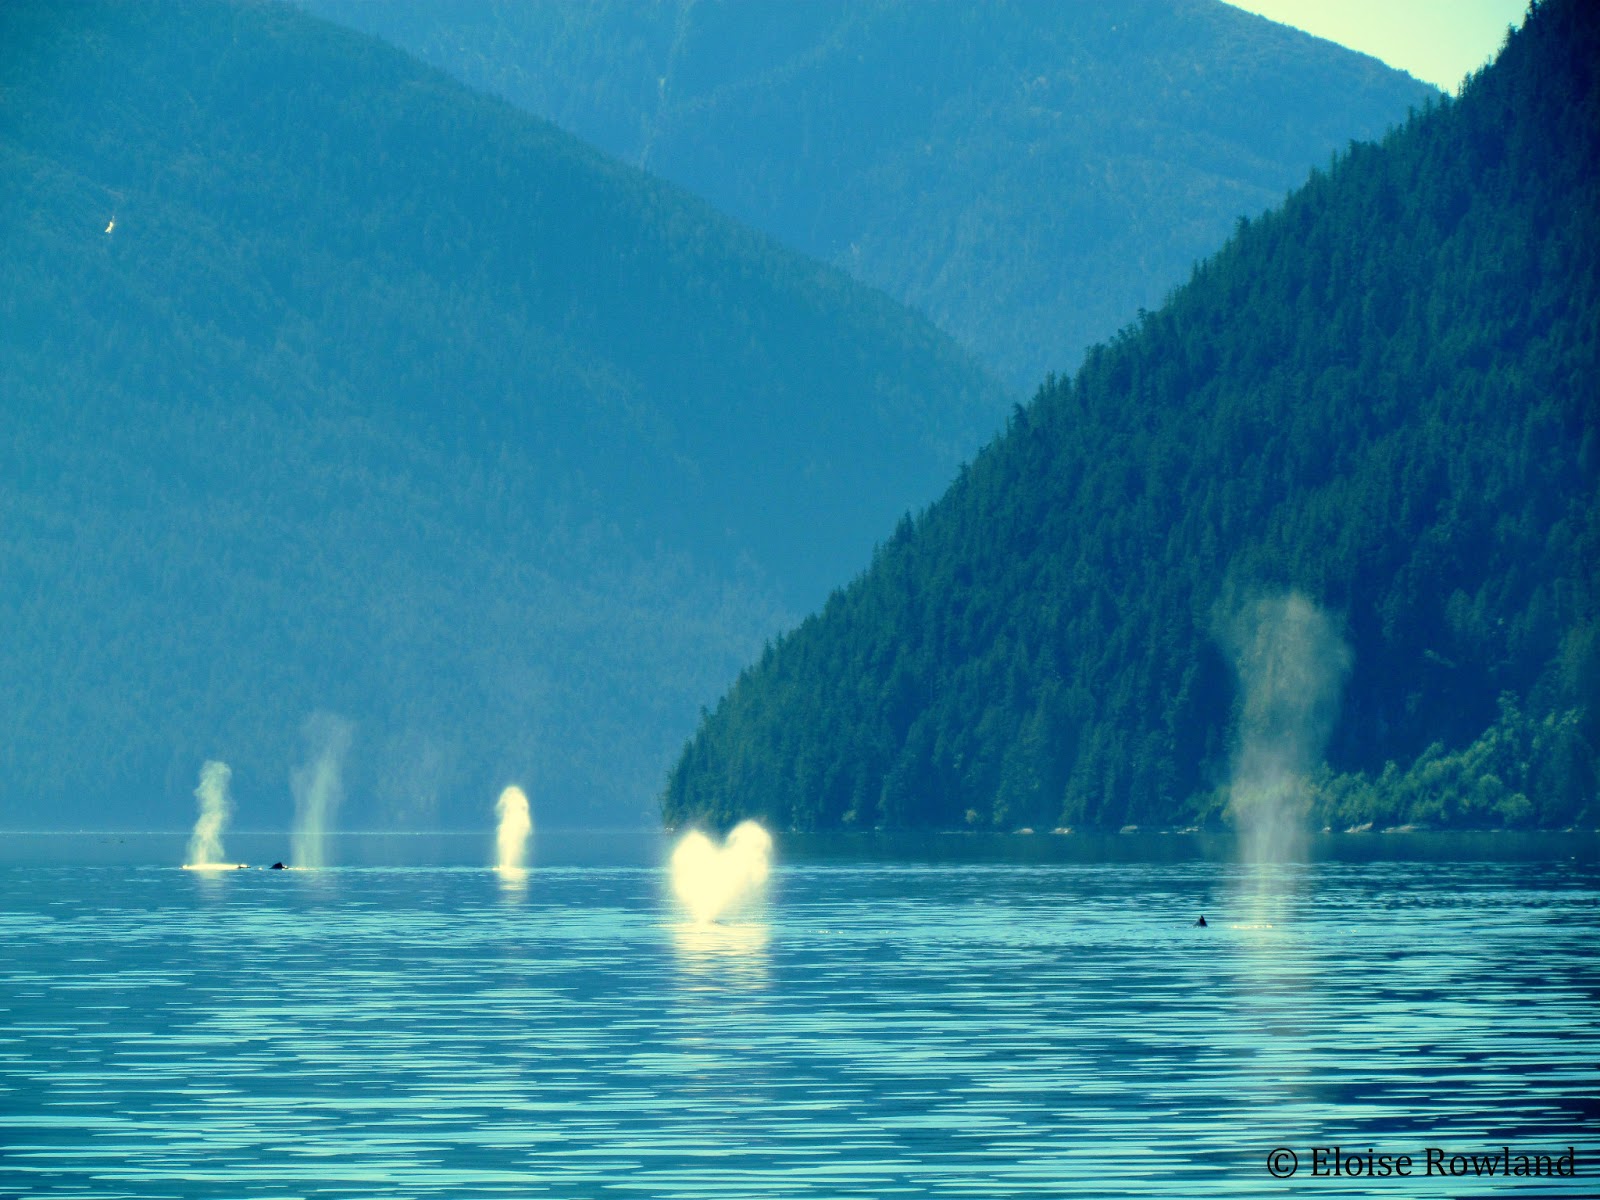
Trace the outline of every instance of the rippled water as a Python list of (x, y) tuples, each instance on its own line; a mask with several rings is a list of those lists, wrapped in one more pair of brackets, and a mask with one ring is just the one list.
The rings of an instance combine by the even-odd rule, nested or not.
[[(211, 876), (140, 863), (0, 865), (0, 1197), (802, 1197), (1324, 1194), (1482, 1193), (1462, 1180), (1306, 1178), (1312, 1146), (1422, 1154), (1577, 1150), (1578, 1178), (1541, 1181), (1545, 1195), (1600, 1192), (1596, 935), (1600, 880), (1592, 855), (1546, 861), (1331, 861), (1250, 871), (1222, 860), (878, 863), (805, 852), (782, 859), (762, 904), (710, 928), (680, 921), (655, 865), (535, 867), (520, 884), (468, 865), (353, 866), (318, 872), (234, 871)], [(1306, 1164), (1293, 1185), (1269, 1177), (1265, 1156), (1283, 1145)]]

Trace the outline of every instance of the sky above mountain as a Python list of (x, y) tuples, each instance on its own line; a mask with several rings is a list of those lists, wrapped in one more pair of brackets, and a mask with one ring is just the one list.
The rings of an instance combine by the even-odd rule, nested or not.
[(1228, 0), (1238, 7), (1372, 56), (1423, 81), (1453, 93), (1463, 77), (1491, 60), (1499, 49), (1508, 26), (1520, 26), (1526, 9), (1525, 0), (1343, 0), (1335, 5), (1322, 0)]

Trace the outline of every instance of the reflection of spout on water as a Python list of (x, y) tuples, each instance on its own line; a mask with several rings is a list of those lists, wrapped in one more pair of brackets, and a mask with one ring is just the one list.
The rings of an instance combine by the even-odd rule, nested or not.
[(520, 898), (526, 893), (528, 881), (529, 871), (526, 867), (505, 865), (499, 865), (494, 868), (498, 879), (501, 892), (504, 897), (513, 899)]
[(1257, 861), (1237, 867), (1218, 915), (1233, 976), (1231, 1005), (1255, 1034), (1240, 1048), (1238, 1088), (1248, 1098), (1251, 1110), (1263, 1114), (1263, 1136), (1290, 1139), (1293, 1113), (1302, 1109), (1328, 1083), (1316, 1045), (1325, 1032), (1309, 1016), (1318, 1010), (1319, 949), (1313, 933), (1315, 901), (1310, 891), (1316, 872), (1311, 864)]
[[(341, 868), (324, 866), (303, 866), (286, 863), (282, 869), (283, 876), (305, 880), (304, 884), (294, 885), (314, 888), (319, 893), (325, 894), (338, 888), (340, 877), (347, 873)], [(265, 868), (270, 872), (274, 868)]]
[(218, 894), (223, 887), (218, 881), (226, 874), (244, 869), (247, 865), (242, 863), (202, 862), (184, 864), (181, 869), (200, 881), (202, 894)]
[(1274, 943), (1288, 937), (1294, 924), (1294, 912), (1300, 899), (1301, 876), (1305, 868), (1295, 864), (1255, 862), (1244, 866), (1231, 903), (1231, 918), (1227, 923), (1230, 928), (1255, 935), (1243, 942), (1247, 954), (1258, 955), (1271, 952)]
[(770, 929), (764, 920), (747, 920), (726, 923), (690, 920), (675, 922), (671, 926), (679, 963), (692, 990), (726, 987), (760, 989), (768, 986)]

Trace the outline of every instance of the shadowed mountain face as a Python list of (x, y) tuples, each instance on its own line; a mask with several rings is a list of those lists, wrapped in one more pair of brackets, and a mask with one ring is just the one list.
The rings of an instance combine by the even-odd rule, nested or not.
[(197, 3), (0, 6), (0, 386), (6, 435), (0, 442), (0, 825), (184, 824), (202, 759), (231, 763), (242, 824), (279, 820), (308, 714), (327, 710), (355, 723), (345, 778), (351, 822), (478, 824), (507, 780), (527, 784), (540, 819), (638, 816), (698, 706), (783, 621), (865, 560), (880, 529), (937, 492), (1003, 409), (1002, 391), (922, 318), (501, 102), (479, 96), (383, 44), (283, 7)]
[(442, 69), (553, 121), (930, 315), (1021, 392), (1046, 375), (1075, 368), (1086, 345), (1110, 336), (1142, 306), (1153, 307), (1232, 231), (1236, 218), (1265, 210), (1352, 139), (1373, 139), (1438, 93), (1374, 60), (1210, 0), (1127, 0), (1115, 4), (868, 0), (781, 4), (697, 0), (492, 3), (487, 0), (303, 0), (306, 7), (390, 39)]
[(1048, 385), (928, 512), (902, 523), (866, 573), (747, 670), (684, 752), (664, 798), (667, 819), (726, 824), (748, 815), (795, 827), (908, 826), (988, 828), (1189, 824), (1240, 811), (1242, 779), (1291, 776), (1299, 820), (1491, 826), (1593, 822), (1600, 709), (1600, 318), (1600, 13), (1582, 0), (1548, 0), (1459, 98), (1418, 116), (1377, 146), (1359, 145), (1262, 219), (1248, 223), (1163, 306), (1089, 354), (1077, 376)]

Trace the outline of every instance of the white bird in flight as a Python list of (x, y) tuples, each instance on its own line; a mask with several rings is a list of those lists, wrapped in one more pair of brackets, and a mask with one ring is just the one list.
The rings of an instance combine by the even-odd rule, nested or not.
[(108, 235), (112, 233), (115, 225), (115, 217), (113, 213), (104, 232)]

